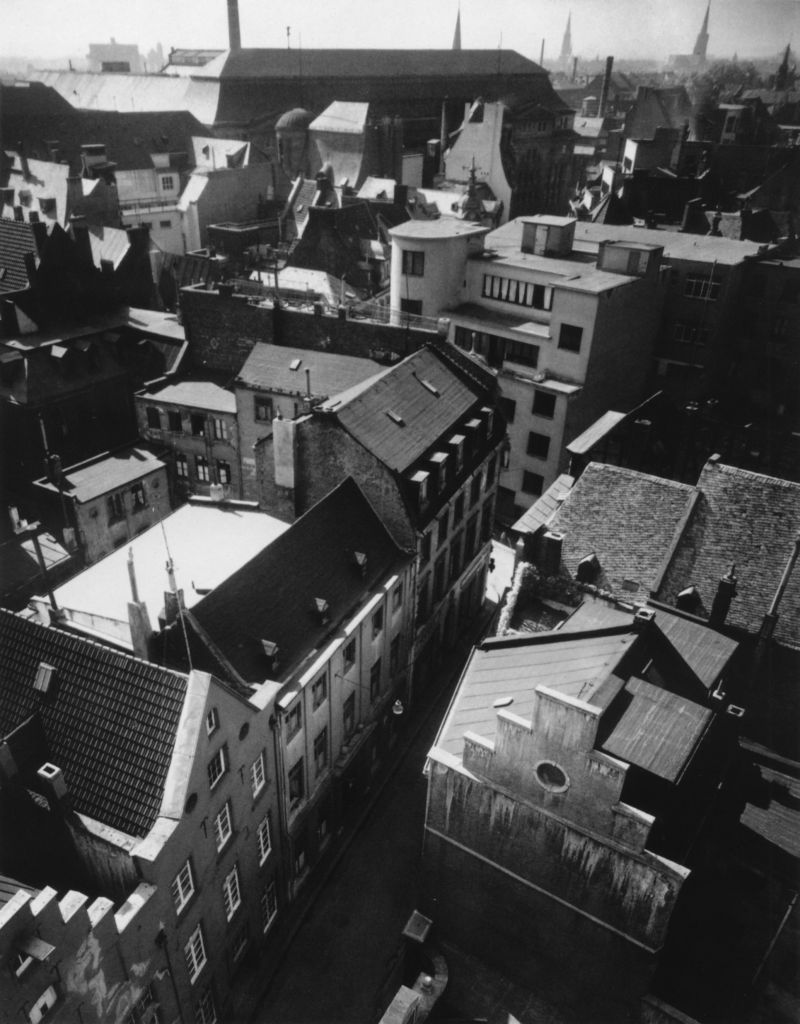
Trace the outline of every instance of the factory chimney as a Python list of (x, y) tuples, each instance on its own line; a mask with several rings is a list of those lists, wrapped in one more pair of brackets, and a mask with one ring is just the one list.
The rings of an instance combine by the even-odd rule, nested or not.
[(229, 42), (229, 49), (233, 51), (241, 49), (241, 38), (238, 5), (238, 0), (227, 0), (228, 12)]

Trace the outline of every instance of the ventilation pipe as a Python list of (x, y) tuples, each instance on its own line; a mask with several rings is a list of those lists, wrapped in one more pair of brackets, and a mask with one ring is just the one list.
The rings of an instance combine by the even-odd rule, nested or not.
[(599, 105), (598, 114), (599, 117), (604, 117), (606, 112), (606, 108), (610, 91), (611, 79), (614, 57), (609, 55), (606, 59), (606, 65)]

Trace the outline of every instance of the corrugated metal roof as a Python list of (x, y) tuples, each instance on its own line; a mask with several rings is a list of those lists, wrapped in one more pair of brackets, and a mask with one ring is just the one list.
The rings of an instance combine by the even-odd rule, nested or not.
[(713, 717), (713, 712), (685, 698), (680, 697), (640, 679), (633, 678), (626, 683), (624, 690), (630, 700), (623, 714), (601, 746), (605, 752), (671, 782), (676, 782), (687, 767)]

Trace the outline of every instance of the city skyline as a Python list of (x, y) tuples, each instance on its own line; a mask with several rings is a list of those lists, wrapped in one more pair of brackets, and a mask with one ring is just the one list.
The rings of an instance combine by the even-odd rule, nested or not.
[[(568, 15), (571, 19), (573, 55), (589, 60), (611, 54), (623, 59), (667, 59), (671, 53), (691, 53), (706, 9), (706, 0), (674, 0), (668, 9), (652, 0), (618, 0), (610, 6), (606, 0), (501, 0), (490, 8), (473, 0), (448, 0), (433, 7), (422, 0), (410, 0), (401, 8), (388, 0), (349, 0), (343, 7), (315, 2), (303, 5), (281, 0), (268, 5), (269, 21), (262, 0), (239, 0), (242, 42), (245, 47), (284, 48), (288, 42), (292, 48), (451, 48), (457, 13), (461, 9), (461, 36), (463, 49), (513, 49), (538, 62), (544, 45), (545, 64), (559, 56)], [(48, 61), (85, 57), (90, 43), (108, 42), (112, 37), (119, 43), (137, 44), (143, 56), (160, 42), (167, 54), (171, 48), (227, 48), (227, 6), (224, 0), (175, 0), (166, 7), (157, 0), (141, 0), (136, 6), (113, 0), (100, 8), (83, 0), (71, 5), (69, 22), (48, 20), (53, 0), (5, 0), (6, 11), (0, 57)], [(800, 28), (800, 3), (795, 0), (728, 0), (724, 3), (711, 3), (709, 57), (768, 58), (796, 39)]]

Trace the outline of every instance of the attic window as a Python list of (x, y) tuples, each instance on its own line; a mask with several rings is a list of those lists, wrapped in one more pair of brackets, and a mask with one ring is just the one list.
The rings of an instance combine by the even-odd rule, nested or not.
[(677, 594), (676, 603), (676, 607), (681, 610), (692, 612), (696, 609), (700, 602), (698, 591), (694, 585), (690, 585)]
[(54, 682), (55, 667), (42, 661), (38, 666), (33, 685), (33, 689), (45, 695), (49, 693)]
[(292, 360), (289, 367), (291, 371), (297, 371), (300, 367), (303, 359), (298, 358), (293, 360)]
[(327, 601), (321, 598), (315, 598), (314, 601), (315, 609), (320, 618), (322, 624), (327, 624), (330, 620), (330, 607)]
[(399, 426), (404, 427), (405, 423), (404, 419), (398, 414), (391, 410), (387, 410), (386, 414), (393, 422)]
[(368, 559), (366, 553), (359, 551), (354, 551), (354, 560), (362, 576), (366, 575), (367, 563)]

